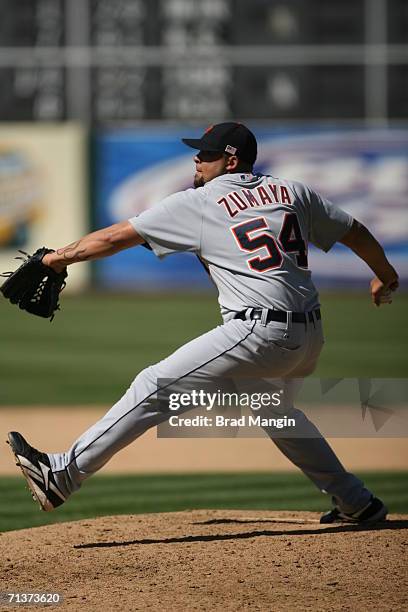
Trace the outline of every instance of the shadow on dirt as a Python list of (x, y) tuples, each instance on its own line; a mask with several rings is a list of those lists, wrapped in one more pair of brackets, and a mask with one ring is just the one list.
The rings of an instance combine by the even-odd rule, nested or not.
[[(248, 539), (258, 537), (295, 536), (320, 535), (343, 533), (351, 533), (367, 531), (402, 530), (408, 528), (408, 520), (389, 520), (372, 526), (337, 524), (336, 526), (300, 529), (251, 531), (240, 533), (230, 533), (193, 535), (177, 537), (163, 538), (147, 538), (136, 540), (126, 541), (98, 542), (74, 545), (75, 550), (76, 549), (119, 547), (136, 545), (155, 544), (167, 544), (220, 541), (240, 539)], [(213, 519), (208, 521), (192, 523), (196, 525), (229, 524), (264, 523), (287, 523), (287, 520), (268, 519), (254, 520), (230, 519)], [(293, 520), (297, 524), (305, 524), (304, 522)]]

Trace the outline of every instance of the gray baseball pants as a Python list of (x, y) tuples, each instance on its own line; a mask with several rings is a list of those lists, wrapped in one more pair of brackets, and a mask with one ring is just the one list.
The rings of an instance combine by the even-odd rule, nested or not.
[(48, 455), (56, 483), (64, 494), (68, 496), (78, 489), (84, 480), (99, 470), (117, 452), (132, 442), (150, 428), (168, 420), (172, 413), (157, 391), (161, 380), (172, 380), (171, 390), (185, 392), (187, 381), (198, 385), (216, 379), (276, 379), (284, 389), (282, 404), (276, 408), (268, 407), (257, 413), (264, 417), (285, 416), (295, 418), (301, 437), (283, 437), (281, 429), (277, 438), (275, 429), (266, 427), (265, 431), (285, 456), (293, 463), (323, 492), (331, 495), (344, 512), (358, 511), (370, 501), (371, 493), (358, 478), (346, 471), (329, 445), (314, 425), (293, 403), (303, 378), (313, 372), (324, 342), (321, 321), (314, 319), (305, 323), (292, 323), (289, 316), (287, 323), (256, 321), (249, 319), (231, 319), (181, 347), (165, 359), (139, 373), (121, 399), (96, 423), (77, 439), (67, 452)]

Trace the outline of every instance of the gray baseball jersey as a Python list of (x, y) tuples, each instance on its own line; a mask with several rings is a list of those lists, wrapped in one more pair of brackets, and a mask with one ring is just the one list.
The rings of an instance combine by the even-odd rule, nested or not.
[(140, 215), (129, 220), (135, 229), (151, 247), (159, 258), (181, 250), (195, 253), (202, 259), (219, 291), (219, 302), (225, 319), (229, 313), (253, 307), (302, 312), (311, 310), (319, 305), (318, 295), (308, 268), (308, 242), (327, 252), (351, 227), (353, 218), (305, 185), (268, 176), (236, 173), (223, 175), (214, 179), (201, 188), (187, 190), (173, 194)]

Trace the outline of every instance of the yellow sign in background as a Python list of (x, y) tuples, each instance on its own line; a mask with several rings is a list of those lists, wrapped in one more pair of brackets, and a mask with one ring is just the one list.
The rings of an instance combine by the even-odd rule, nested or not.
[[(88, 217), (86, 196), (87, 186), (86, 131), (80, 125), (74, 124), (37, 125), (31, 124), (4, 124), (0, 125), (0, 272), (16, 269), (18, 263), (13, 258), (18, 254), (16, 250), (21, 249), (31, 254), (39, 247), (59, 248), (79, 238), (88, 231), (87, 222)], [(87, 283), (89, 276), (89, 264), (71, 267), (66, 291), (73, 291), (83, 288)]]

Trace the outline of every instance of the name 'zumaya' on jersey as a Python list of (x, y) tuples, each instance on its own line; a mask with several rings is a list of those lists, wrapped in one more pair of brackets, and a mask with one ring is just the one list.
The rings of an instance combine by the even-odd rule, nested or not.
[(225, 197), (220, 198), (217, 203), (224, 206), (226, 213), (232, 218), (239, 214), (240, 212), (252, 207), (259, 207), (274, 204), (292, 204), (288, 189), (284, 186), (271, 183), (264, 184), (252, 189), (242, 189), (228, 193)]

